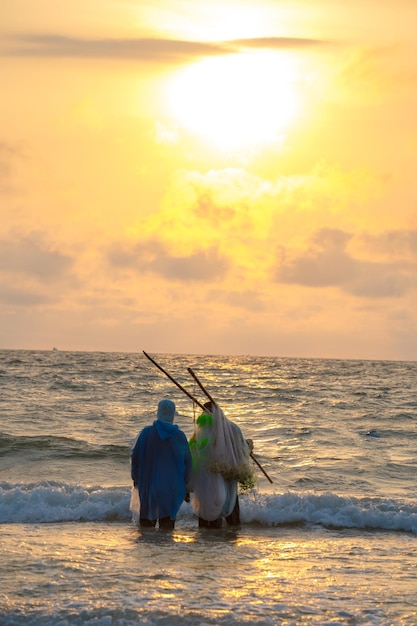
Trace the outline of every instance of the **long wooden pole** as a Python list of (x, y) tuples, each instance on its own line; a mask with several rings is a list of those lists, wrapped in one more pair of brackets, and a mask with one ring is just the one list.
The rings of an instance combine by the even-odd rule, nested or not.
[(204, 411), (205, 409), (204, 405), (195, 398), (179, 383), (161, 366), (148, 354), (144, 350), (143, 353), (161, 372), (162, 372), (184, 393), (196, 404), (201, 407)]
[[(202, 409), (205, 410), (205, 406), (201, 403), (193, 396), (161, 366), (148, 354), (143, 350), (143, 354), (163, 373), (184, 393), (196, 404)], [(187, 369), (199, 386), (203, 393), (207, 396), (209, 400), (215, 404), (217, 404), (199, 380), (191, 368), (187, 368)], [(250, 455), (252, 459), (270, 482), (273, 483), (272, 479), (269, 476), (251, 452), (250, 451)]]
[(200, 388), (210, 401), (215, 405), (217, 404), (215, 401), (202, 384), (201, 382), (193, 371), (189, 366), (187, 370), (191, 375)]
[[(205, 388), (201, 382), (193, 371), (189, 366), (187, 369), (195, 381), (196, 381), (200, 388), (210, 401), (214, 403), (215, 404), (217, 404), (212, 397)], [(251, 452), (250, 451), (250, 456), (272, 485), (273, 481), (272, 480)]]

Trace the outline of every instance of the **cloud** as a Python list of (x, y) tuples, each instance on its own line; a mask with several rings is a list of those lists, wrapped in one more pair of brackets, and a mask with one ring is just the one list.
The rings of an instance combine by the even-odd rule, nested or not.
[(417, 260), (417, 230), (405, 230), (400, 229), (396, 230), (390, 230), (378, 235), (372, 235), (368, 233), (364, 233), (360, 238), (367, 249), (381, 257), (393, 259), (404, 259)]
[(247, 48), (274, 49), (289, 49), (320, 46), (330, 43), (327, 41), (318, 39), (290, 37), (262, 37), (260, 38), (252, 38), (233, 40), (231, 43), (239, 47)]
[(282, 248), (280, 252), (281, 256), (281, 263), (276, 272), (276, 278), (279, 282), (304, 286), (313, 288), (336, 287), (347, 293), (360, 297), (375, 298), (401, 297), (415, 284), (417, 269), (415, 264), (379, 262), (370, 261), (353, 258), (346, 249), (348, 244), (353, 239), (353, 234), (337, 229), (322, 229), (315, 234), (307, 251), (296, 254), (289, 254), (288, 249)]
[(18, 157), (22, 156), (18, 149), (4, 142), (0, 142), (0, 193), (4, 194), (13, 191), (12, 176), (12, 169), (13, 161)]
[(15, 287), (5, 284), (0, 284), (0, 302), (5, 308), (18, 306), (27, 307), (38, 306), (43, 304), (52, 303), (52, 298), (47, 294), (43, 294), (30, 288), (19, 287)]
[(398, 98), (404, 89), (411, 88), (414, 93), (417, 75), (415, 68), (408, 68), (401, 62), (401, 58), (404, 53), (403, 47), (399, 43), (390, 45), (375, 47), (363, 47), (356, 49), (346, 65), (341, 72), (338, 78), (338, 83), (342, 96), (361, 103), (365, 97), (368, 101), (372, 95), (379, 102), (383, 97), (385, 101), (388, 96)]
[(57, 35), (48, 35), (17, 35), (9, 37), (10, 47), (3, 52), (5, 56), (28, 57), (64, 57), (97, 58), (128, 59), (161, 62), (179, 62), (201, 57), (230, 53), (231, 49), (226, 45), (219, 43), (208, 43), (158, 38), (108, 39), (82, 39)]
[(266, 310), (266, 305), (262, 298), (261, 294), (254, 290), (234, 291), (229, 289), (224, 291), (216, 290), (212, 292), (213, 301), (221, 301), (228, 305), (238, 308), (257, 313)]
[(155, 239), (151, 239), (130, 245), (113, 246), (107, 254), (107, 261), (114, 269), (125, 269), (143, 273), (154, 273), (170, 281), (201, 281), (214, 280), (224, 275), (228, 267), (228, 261), (214, 248), (199, 250), (188, 255), (172, 254), (162, 242)]
[(169, 128), (162, 123), (157, 121), (155, 124), (155, 139), (156, 143), (161, 144), (170, 145), (174, 145), (178, 144), (180, 140), (178, 133), (174, 130)]
[(117, 59), (128, 59), (147, 62), (168, 63), (175, 63), (188, 62), (195, 59), (235, 53), (242, 49), (254, 48), (259, 49), (285, 49), (321, 45), (322, 41), (313, 39), (273, 37), (235, 40), (220, 42), (202, 42), (185, 40), (158, 38), (141, 38), (119, 39), (112, 38), (90, 39), (44, 34), (36, 35), (26, 34), (8, 35), (5, 41), (10, 43), (3, 48), (0, 55), (12, 57), (88, 58)]
[(41, 232), (33, 232), (15, 240), (6, 239), (0, 240), (0, 266), (2, 273), (17, 273), (36, 278), (43, 281), (49, 282), (57, 280), (71, 268), (72, 262), (71, 257), (51, 248)]

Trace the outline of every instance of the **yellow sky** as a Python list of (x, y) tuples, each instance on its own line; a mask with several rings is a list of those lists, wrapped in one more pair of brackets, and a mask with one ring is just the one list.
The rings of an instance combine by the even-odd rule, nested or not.
[(200, 0), (2, 0), (0, 7), (0, 205), (0, 348), (68, 349), (391, 359), (417, 360), (417, 52), (415, 0), (329, 0), (204, 2)]

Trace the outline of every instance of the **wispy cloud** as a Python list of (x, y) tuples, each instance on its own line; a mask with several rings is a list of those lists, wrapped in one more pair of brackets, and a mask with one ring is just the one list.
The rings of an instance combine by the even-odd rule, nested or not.
[(240, 48), (280, 49), (286, 49), (310, 47), (314, 47), (324, 45), (330, 43), (327, 41), (318, 39), (310, 38), (284, 37), (263, 37), (259, 38), (247, 38), (230, 41), (229, 44), (234, 45)]
[(77, 58), (125, 59), (159, 63), (179, 63), (189, 61), (196, 58), (208, 57), (235, 53), (240, 50), (249, 48), (258, 49), (283, 49), (322, 45), (322, 41), (313, 39), (299, 38), (271, 37), (234, 40), (222, 42), (205, 42), (160, 38), (141, 38), (119, 39), (112, 38), (90, 39), (83, 39), (59, 35), (41, 34), (37, 35), (29, 34), (9, 35), (5, 40), (5, 44), (0, 52), (0, 56), (17, 57)]

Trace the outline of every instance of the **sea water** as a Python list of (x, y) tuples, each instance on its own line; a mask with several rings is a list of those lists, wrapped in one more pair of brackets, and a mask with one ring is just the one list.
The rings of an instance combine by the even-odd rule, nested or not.
[(75, 625), (260, 625), (336, 624), (417, 625), (417, 363), (401, 362), (173, 355), (151, 355), (200, 403), (206, 399), (187, 371), (190, 366), (230, 419), (238, 423), (246, 437), (254, 440), (254, 454), (265, 473), (255, 466), (257, 480), (254, 489), (240, 495), (241, 526), (201, 530), (189, 503), (183, 502), (174, 531), (137, 528), (129, 508), (131, 495), (130, 450), (139, 431), (154, 420), (159, 399), (173, 398), (179, 411), (175, 421), (189, 438), (200, 408), (142, 354), (2, 350), (0, 358), (0, 625)]

